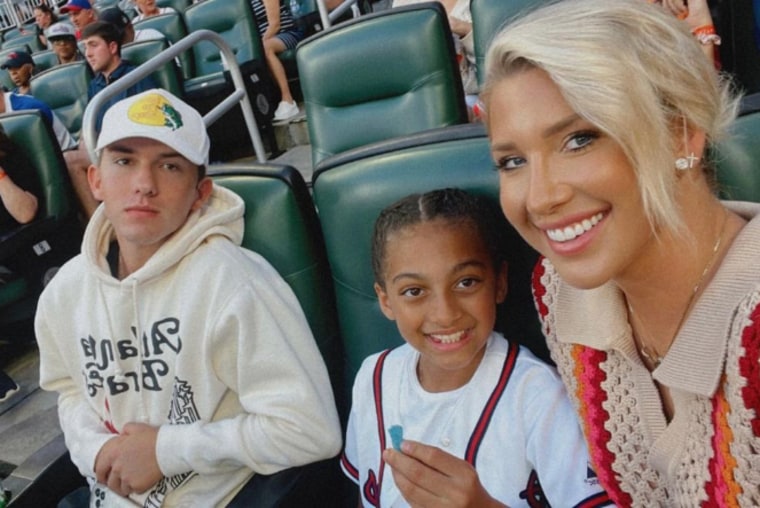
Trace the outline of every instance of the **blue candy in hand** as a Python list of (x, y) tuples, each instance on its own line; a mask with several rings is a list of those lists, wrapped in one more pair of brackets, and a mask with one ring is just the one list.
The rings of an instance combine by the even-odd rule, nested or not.
[(393, 448), (399, 451), (401, 450), (401, 444), (403, 440), (403, 427), (399, 425), (393, 425), (388, 429), (391, 439)]

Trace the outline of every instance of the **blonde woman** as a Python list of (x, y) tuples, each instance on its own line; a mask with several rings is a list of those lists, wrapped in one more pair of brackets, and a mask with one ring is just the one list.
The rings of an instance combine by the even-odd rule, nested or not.
[(582, 423), (593, 465), (603, 487), (618, 506), (759, 506), (758, 465), (760, 461), (760, 378), (758, 371), (760, 319), (760, 204), (720, 202), (713, 192), (714, 168), (708, 147), (724, 136), (736, 113), (736, 100), (703, 53), (702, 44), (684, 24), (660, 7), (640, 0), (567, 0), (542, 8), (510, 24), (495, 39), (488, 53), (484, 104), (493, 157), (499, 170), (502, 211), (524, 238), (544, 256), (534, 272), (535, 299), (548, 344)]

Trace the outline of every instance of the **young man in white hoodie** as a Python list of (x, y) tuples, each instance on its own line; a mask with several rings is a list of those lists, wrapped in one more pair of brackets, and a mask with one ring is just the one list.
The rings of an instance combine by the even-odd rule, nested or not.
[(165, 90), (151, 90), (118, 102), (107, 111), (96, 147), (99, 162), (87, 170), (93, 194), (102, 202), (87, 227), (81, 254), (63, 267), (42, 294), (35, 323), (41, 358), (41, 387), (59, 392), (59, 417), (73, 461), (91, 484), (90, 494), (104, 506), (224, 506), (255, 473), (265, 474), (335, 456), (341, 444), (339, 423), (326, 369), (297, 299), (284, 281), (262, 257), (241, 247), (244, 204), (236, 194), (213, 184), (205, 174), (210, 143), (200, 114)]

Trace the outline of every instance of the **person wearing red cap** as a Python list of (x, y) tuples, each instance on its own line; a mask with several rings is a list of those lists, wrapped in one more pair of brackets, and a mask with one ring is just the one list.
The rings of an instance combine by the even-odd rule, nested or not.
[(72, 23), (76, 28), (76, 37), (78, 41), (81, 37), (82, 29), (86, 26), (96, 21), (97, 21), (97, 14), (88, 0), (70, 0), (59, 10), (63, 14), (69, 14), (69, 17)]

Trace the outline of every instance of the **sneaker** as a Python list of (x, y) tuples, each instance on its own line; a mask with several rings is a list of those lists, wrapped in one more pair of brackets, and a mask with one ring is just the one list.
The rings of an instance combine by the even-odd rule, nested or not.
[(295, 102), (291, 102), (281, 101), (278, 106), (274, 114), (273, 121), (282, 121), (291, 119), (299, 114), (299, 110), (298, 106)]
[(0, 403), (1, 403), (7, 400), (14, 394), (19, 391), (19, 385), (9, 376), (3, 372), (0, 372)]

